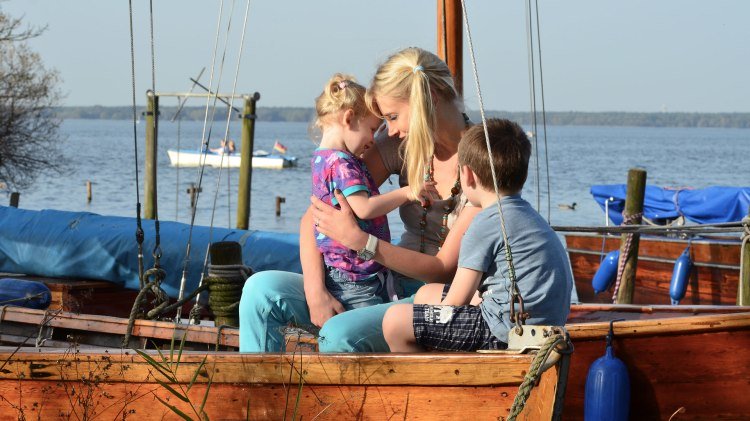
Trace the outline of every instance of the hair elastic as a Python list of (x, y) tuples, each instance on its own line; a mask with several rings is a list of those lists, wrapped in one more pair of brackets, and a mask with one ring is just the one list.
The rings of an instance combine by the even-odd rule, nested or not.
[(425, 69), (420, 65), (418, 65), (413, 68), (413, 72), (415, 75), (418, 71), (422, 71)]
[(347, 80), (343, 80), (338, 83), (338, 87), (342, 90), (346, 88), (348, 85), (349, 84)]

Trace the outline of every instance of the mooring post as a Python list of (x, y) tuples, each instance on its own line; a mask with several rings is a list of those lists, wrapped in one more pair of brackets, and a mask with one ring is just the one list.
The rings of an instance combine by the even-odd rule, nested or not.
[(740, 306), (746, 306), (750, 305), (750, 207), (748, 210), (748, 214), (743, 220), (743, 231), (741, 236), (742, 240), (741, 247), (741, 254), (742, 258), (740, 271), (741, 277), (739, 281), (736, 304)]
[(256, 116), (256, 103), (260, 98), (260, 94), (256, 92), (251, 96), (246, 96), (242, 115), (241, 146), (241, 157), (240, 176), (238, 190), (237, 221), (235, 226), (239, 229), (248, 229), (249, 225), (251, 192), (252, 170), (252, 155), (254, 147), (254, 128)]
[(10, 201), (9, 206), (12, 207), (18, 208), (19, 204), (20, 194), (19, 192), (12, 192), (10, 195)]
[(145, 153), (144, 194), (145, 198), (144, 209), (144, 218), (149, 219), (156, 219), (158, 215), (157, 208), (157, 151), (158, 141), (157, 137), (158, 131), (158, 98), (153, 91), (147, 90), (147, 97), (146, 126)]
[(463, 28), (463, 18), (461, 0), (437, 0), (437, 49), (438, 55), (447, 65), (454, 79), (454, 84), (460, 97), (463, 93), (463, 72), (462, 68), (463, 62), (462, 56), (463, 48), (462, 38)]
[(281, 214), (281, 204), (284, 203), (285, 203), (285, 197), (278, 196), (277, 195), (275, 199), (276, 207), (276, 211), (275, 212), (276, 216), (280, 216)]
[[(228, 305), (240, 299), (242, 293), (242, 289), (245, 280), (232, 279), (228, 276), (218, 282), (220, 279), (214, 279), (219, 271), (214, 272), (209, 269), (209, 276), (207, 280), (209, 289), (209, 306), (215, 316), (215, 326), (225, 325), (239, 327), (239, 308), (227, 309)], [(209, 248), (209, 254), (211, 263), (211, 267), (224, 266), (237, 266), (243, 264), (241, 247), (239, 243), (231, 241), (212, 243)], [(228, 271), (224, 270), (220, 272), (226, 273)]]
[[(634, 284), (636, 274), (640, 236), (638, 233), (626, 234), (621, 235), (620, 260), (618, 267), (623, 267), (624, 260), (624, 268), (622, 272), (619, 289), (617, 293), (616, 303), (621, 304), (631, 304), (633, 300)], [(647, 174), (645, 170), (637, 168), (629, 170), (628, 174), (627, 189), (625, 207), (623, 214), (623, 225), (641, 225), (643, 206), (645, 191)]]
[(87, 203), (90, 203), (92, 200), (92, 182), (89, 180), (86, 181), (87, 195)]
[(190, 198), (190, 205), (191, 209), (195, 207), (196, 205), (197, 193), (202, 192), (202, 188), (198, 187), (196, 187), (195, 183), (191, 182), (189, 188), (188, 186), (187, 193), (189, 194)]

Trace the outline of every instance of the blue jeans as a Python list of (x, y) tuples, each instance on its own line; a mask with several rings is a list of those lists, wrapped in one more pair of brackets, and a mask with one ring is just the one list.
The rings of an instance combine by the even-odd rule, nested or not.
[[(302, 274), (279, 271), (263, 271), (253, 275), (246, 281), (240, 303), (240, 352), (278, 352), (284, 350), (283, 328), (291, 322), (301, 326), (312, 325), (305, 297)], [(417, 281), (401, 279), (401, 283), (406, 297), (396, 302), (391, 302), (353, 309), (337, 315), (328, 320), (319, 332), (319, 348), (321, 352), (388, 352), (389, 350), (382, 333), (382, 321), (387, 308), (396, 303), (413, 303), (413, 295), (424, 283)]]
[(372, 280), (358, 281), (350, 281), (335, 268), (328, 268), (325, 280), (326, 288), (332, 296), (342, 304), (346, 310), (370, 306), (385, 303), (389, 301), (385, 285), (381, 281), (376, 275)]

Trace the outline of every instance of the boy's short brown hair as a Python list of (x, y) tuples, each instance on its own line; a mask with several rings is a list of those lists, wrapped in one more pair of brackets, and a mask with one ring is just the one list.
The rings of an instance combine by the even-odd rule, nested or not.
[[(507, 194), (512, 194), (520, 192), (528, 176), (528, 164), (531, 152), (531, 143), (522, 128), (516, 123), (506, 119), (487, 119), (487, 128), (498, 187), (501, 191)], [(494, 190), (492, 173), (489, 161), (483, 126), (479, 124), (468, 129), (459, 144), (458, 155), (459, 165), (466, 165), (476, 174), (479, 184), (487, 190)]]

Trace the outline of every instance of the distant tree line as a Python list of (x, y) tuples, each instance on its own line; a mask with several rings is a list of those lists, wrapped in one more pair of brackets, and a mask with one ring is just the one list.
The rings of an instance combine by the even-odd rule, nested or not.
[[(705, 127), (750, 128), (750, 113), (692, 113), (670, 112), (639, 113), (633, 112), (585, 112), (568, 111), (564, 112), (547, 112), (545, 117), (548, 125), (615, 126), (668, 127)], [(85, 106), (71, 107), (56, 107), (57, 117), (63, 119), (103, 119), (128, 120), (132, 118), (132, 106)], [(258, 121), (311, 122), (315, 116), (315, 109), (306, 107), (258, 107), (257, 112)], [(530, 112), (487, 111), (487, 116), (507, 118), (528, 126), (531, 122)], [(184, 120), (203, 120), (205, 112), (204, 106), (183, 107), (179, 117)], [(177, 108), (173, 106), (161, 106), (160, 113), (162, 119), (172, 119)], [(219, 121), (226, 119), (226, 107), (219, 107), (214, 118)], [(469, 111), (470, 118), (474, 121), (480, 120), (478, 111)], [(136, 112), (139, 117), (146, 109), (140, 106)], [(538, 125), (542, 123), (542, 117), (540, 112), (537, 116)]]

